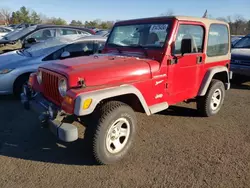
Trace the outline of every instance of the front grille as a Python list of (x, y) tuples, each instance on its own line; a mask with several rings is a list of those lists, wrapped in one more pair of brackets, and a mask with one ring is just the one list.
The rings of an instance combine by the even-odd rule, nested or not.
[(45, 71), (42, 70), (42, 77), (43, 93), (44, 97), (45, 97), (58, 105), (60, 105), (60, 102), (61, 98), (60, 94), (58, 90), (58, 82), (60, 78), (60, 76), (55, 73), (51, 72)]

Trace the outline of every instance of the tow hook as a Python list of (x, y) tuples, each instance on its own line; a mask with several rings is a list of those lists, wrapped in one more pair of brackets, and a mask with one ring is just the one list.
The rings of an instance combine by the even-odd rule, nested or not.
[(41, 124), (42, 129), (43, 128), (47, 128), (48, 126), (48, 121), (49, 117), (48, 114), (43, 114), (45, 113), (41, 114), (38, 118)]
[(27, 96), (26, 97), (25, 93), (21, 93), (21, 102), (24, 106), (25, 110), (29, 110), (30, 108), (29, 100)]

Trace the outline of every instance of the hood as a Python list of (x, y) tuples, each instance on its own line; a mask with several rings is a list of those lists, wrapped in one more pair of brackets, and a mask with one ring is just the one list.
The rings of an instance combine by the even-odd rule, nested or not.
[(19, 66), (28, 60), (30, 60), (30, 57), (29, 57), (22, 55), (18, 54), (18, 53), (15, 49), (15, 51), (8, 52), (0, 55), (0, 68), (17, 68), (15, 67)]
[(156, 61), (144, 59), (140, 59), (135, 57), (129, 57), (113, 55), (104, 54), (102, 55), (96, 55), (74, 58), (58, 61), (54, 63), (47, 64), (42, 66), (42, 68), (48, 69), (59, 73), (65, 75), (68, 79), (70, 87), (76, 87), (80, 78), (85, 80), (85, 84), (88, 86), (114, 85), (140, 81), (149, 79), (153, 76), (151, 74), (153, 69), (155, 71), (159, 69), (160, 64)]
[(6, 44), (11, 43), (16, 41), (7, 40), (3, 38), (5, 37), (1, 37), (0, 40), (0, 44)]
[(234, 60), (245, 60), (249, 61), (250, 59), (250, 49), (241, 48), (239, 49), (232, 49), (231, 55), (231, 59)]

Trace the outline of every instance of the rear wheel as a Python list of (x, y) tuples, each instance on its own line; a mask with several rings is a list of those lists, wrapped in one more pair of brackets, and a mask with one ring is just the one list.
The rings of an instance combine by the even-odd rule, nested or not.
[(15, 97), (20, 98), (20, 94), (23, 92), (23, 88), (25, 84), (27, 84), (29, 78), (29, 74), (24, 74), (26, 75), (23, 75), (17, 78), (15, 82), (14, 83), (13, 88), (13, 92), (15, 96)]
[(128, 152), (131, 146), (135, 136), (136, 130), (136, 126), (137, 122), (136, 120), (136, 116), (132, 108), (125, 104), (121, 102), (115, 101), (110, 101), (105, 103), (100, 107), (95, 115), (96, 121), (93, 125), (88, 126), (86, 132), (86, 137), (92, 140), (92, 148), (93, 154), (96, 161), (100, 164), (112, 164), (122, 159)]
[(202, 115), (207, 117), (212, 116), (218, 113), (220, 110), (223, 104), (225, 96), (225, 87), (223, 83), (219, 80), (213, 79), (211, 82), (206, 94), (206, 95), (197, 99), (197, 109), (200, 113)]

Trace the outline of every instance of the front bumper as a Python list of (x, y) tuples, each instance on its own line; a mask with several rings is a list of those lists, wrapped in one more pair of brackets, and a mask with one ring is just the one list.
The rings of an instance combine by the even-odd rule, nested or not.
[(250, 66), (238, 65), (234, 64), (230, 64), (230, 70), (235, 74), (239, 75), (248, 76), (250, 77)]
[(39, 114), (39, 120), (44, 124), (48, 125), (49, 128), (52, 133), (59, 139), (65, 142), (72, 142), (78, 139), (78, 131), (77, 127), (72, 124), (68, 123), (64, 123), (61, 115), (62, 111), (55, 105), (51, 103), (47, 100), (40, 94), (38, 93), (31, 97), (30, 89), (27, 85), (26, 87), (25, 85), (23, 93), (21, 95), (21, 102), (26, 110), (30, 110), (34, 111)]
[(16, 78), (16, 76), (11, 72), (9, 73), (0, 75), (0, 95), (3, 94), (13, 94), (13, 85)]

